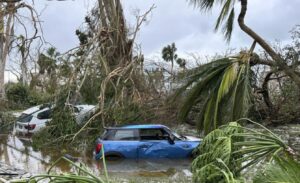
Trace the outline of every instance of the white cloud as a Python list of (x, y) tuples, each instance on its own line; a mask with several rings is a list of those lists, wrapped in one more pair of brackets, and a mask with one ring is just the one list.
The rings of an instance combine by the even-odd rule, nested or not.
[[(134, 25), (135, 21), (133, 14), (137, 8), (142, 12), (148, 10), (154, 3), (156, 7), (151, 14), (149, 24), (143, 26), (139, 34), (137, 41), (142, 44), (143, 51), (147, 56), (160, 51), (162, 47), (172, 42), (176, 43), (181, 52), (197, 51), (207, 53), (217, 52), (232, 47), (236, 48), (250, 46), (252, 41), (249, 37), (242, 32), (236, 23), (231, 43), (229, 45), (225, 43), (220, 32), (214, 33), (214, 25), (219, 9), (217, 8), (210, 13), (202, 13), (190, 5), (187, 1), (179, 0), (149, 0), (145, 1), (137, 0), (122, 0), (127, 21), (130, 25)], [(77, 38), (74, 32), (82, 23), (87, 12), (94, 4), (96, 0), (78, 0), (76, 1), (35, 1), (36, 5), (40, 11), (46, 5), (48, 6), (43, 13), (41, 19), (43, 20), (44, 32), (45, 38), (62, 52), (76, 46), (78, 43)], [(281, 0), (253, 0), (248, 2), (249, 6), (246, 18), (246, 23), (265, 38), (269, 41), (279, 40), (286, 41), (289, 37), (288, 31), (299, 22), (300, 12), (297, 7), (300, 7), (300, 0), (290, 0), (288, 3)], [(237, 12), (240, 6), (237, 4)]]
[(95, 0), (78, 0), (76, 1), (36, 1), (35, 6), (38, 12), (42, 12), (40, 19), (42, 22), (44, 36), (46, 41), (50, 42), (53, 46), (57, 47), (60, 52), (66, 51), (78, 45), (79, 42), (75, 34), (75, 30), (81, 26), (84, 21), (84, 17), (86, 16), (90, 9), (94, 4)]
[[(175, 42), (178, 48), (178, 53), (183, 55), (188, 53), (195, 52), (205, 55), (224, 51), (228, 48), (250, 47), (252, 41), (246, 34), (242, 32), (236, 23), (230, 44), (225, 42), (220, 32), (214, 32), (214, 25), (219, 11), (218, 7), (210, 13), (202, 13), (197, 9), (189, 5), (188, 1), (184, 0), (121, 0), (123, 4), (126, 18), (129, 24), (134, 25), (135, 21), (133, 14), (136, 8), (145, 13), (154, 3), (156, 7), (153, 11), (150, 17), (150, 22), (142, 27), (138, 37), (137, 42), (141, 43), (143, 51), (146, 56), (159, 55), (163, 47), (168, 44)], [(85, 16), (96, 1), (92, 0), (52, 1), (44, 1), (35, 1), (35, 6), (39, 12), (46, 8), (43, 12), (41, 17), (44, 33), (46, 40), (56, 46), (61, 53), (78, 45), (78, 41), (74, 31), (81, 26)], [(273, 42), (276, 38), (286, 43), (289, 39), (289, 32), (295, 24), (299, 24), (300, 11), (297, 10), (300, 5), (300, 0), (289, 0), (288, 2), (280, 0), (252, 0), (248, 2), (249, 6), (246, 18), (246, 23), (268, 41)], [(240, 6), (237, 4), (237, 12)]]
[[(136, 7), (144, 11), (154, 3), (156, 7), (151, 18), (151, 22), (141, 29), (138, 41), (142, 44), (143, 50), (146, 55), (151, 55), (159, 53), (163, 46), (175, 42), (178, 48), (178, 51), (183, 53), (190, 52), (199, 52), (205, 54), (211, 54), (231, 48), (250, 47), (252, 40), (245, 33), (241, 31), (236, 22), (235, 25), (233, 35), (230, 44), (227, 44), (224, 40), (220, 32), (214, 32), (214, 24), (216, 20), (219, 9), (217, 8), (210, 13), (203, 13), (189, 5), (186, 1), (178, 0), (168, 0), (160, 1), (150, 0), (146, 3), (138, 0), (133, 0), (129, 1), (123, 1), (126, 9), (127, 8), (126, 17), (130, 17), (130, 13), (128, 13), (128, 9), (132, 9), (132, 7)], [(246, 23), (268, 41), (272, 43), (276, 39), (286, 42), (290, 38), (288, 33), (299, 21), (300, 13), (296, 7), (300, 7), (300, 0), (291, 0), (287, 3), (280, 0), (264, 0), (264, 3), (260, 0), (254, 0), (249, 2), (249, 6), (246, 18)], [(239, 5), (237, 5), (237, 13), (238, 15)]]

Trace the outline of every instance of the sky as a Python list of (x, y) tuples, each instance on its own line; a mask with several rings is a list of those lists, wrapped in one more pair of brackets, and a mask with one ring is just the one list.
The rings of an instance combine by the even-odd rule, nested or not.
[[(146, 11), (154, 4), (155, 8), (148, 17), (147, 23), (143, 25), (138, 35), (136, 42), (141, 45), (143, 52), (148, 59), (156, 55), (160, 55), (162, 48), (167, 45), (175, 42), (177, 47), (179, 56), (185, 56), (191, 53), (204, 56), (216, 53), (224, 52), (230, 48), (245, 48), (251, 46), (252, 40), (240, 30), (236, 23), (230, 43), (226, 42), (221, 32), (214, 32), (215, 23), (220, 8), (216, 7), (213, 11), (204, 13), (195, 8), (186, 0), (121, 0), (123, 5), (126, 19), (128, 24), (132, 26), (135, 22), (135, 15), (138, 9), (142, 13)], [(40, 18), (43, 29), (43, 34), (46, 40), (56, 47), (60, 52), (64, 52), (78, 45), (78, 41), (74, 31), (82, 26), (84, 18), (91, 8), (95, 5), (95, 0), (72, 0), (60, 1), (34, 0), (35, 7), (41, 14)], [(300, 14), (298, 10), (300, 6), (300, 0), (289, 0), (289, 2), (282, 0), (252, 0), (248, 2), (248, 10), (245, 22), (258, 33), (269, 42), (273, 42), (279, 40), (284, 43), (289, 42), (290, 38), (289, 32), (296, 24), (300, 24), (299, 20)], [(236, 9), (238, 15), (239, 4), (237, 4)]]

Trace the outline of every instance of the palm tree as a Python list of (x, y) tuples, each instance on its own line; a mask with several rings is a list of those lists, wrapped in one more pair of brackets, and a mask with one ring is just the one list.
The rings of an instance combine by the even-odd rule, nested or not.
[(38, 75), (44, 77), (42, 77), (44, 81), (42, 82), (46, 83), (46, 84), (42, 86), (42, 90), (43, 90), (45, 86), (49, 93), (53, 93), (56, 91), (57, 85), (57, 72), (56, 70), (58, 66), (57, 63), (57, 57), (58, 57), (60, 53), (56, 51), (56, 48), (52, 47), (51, 47), (46, 50), (46, 54), (41, 53), (39, 56), (37, 63), (39, 66), (39, 71)]
[(183, 81), (183, 85), (176, 91), (175, 96), (184, 95), (185, 98), (179, 112), (179, 117), (182, 121), (186, 120), (187, 116), (194, 106), (201, 104), (202, 105), (200, 114), (198, 120), (198, 127), (206, 133), (210, 132), (228, 121), (233, 121), (246, 116), (251, 102), (251, 88), (252, 72), (250, 68), (250, 61), (251, 53), (243, 52), (236, 56), (227, 58), (223, 58), (200, 66), (191, 70), (186, 71), (181, 79)]
[(176, 53), (177, 49), (175, 45), (175, 43), (170, 44), (172, 45), (168, 45), (162, 49), (162, 58), (167, 62), (171, 62), (171, 74), (173, 77), (173, 72), (174, 62), (177, 58), (178, 57)]
[(240, 1), (234, 0), (189, 0), (193, 5), (200, 8), (201, 10), (206, 11), (211, 10), (214, 6), (219, 5), (222, 7), (216, 23), (215, 29), (219, 29), (222, 25), (223, 27), (222, 29), (226, 39), (229, 41), (231, 37), (235, 15), (235, 10), (234, 6), (236, 2), (240, 3), (241, 9), (238, 18), (238, 23), (241, 29), (261, 46), (270, 56), (272, 60), (265, 62), (261, 62), (261, 64), (264, 64), (275, 67), (274, 66), (278, 67), (297, 84), (300, 89), (300, 74), (292, 68), (288, 66), (282, 57), (260, 36), (249, 27), (245, 24), (244, 20), (246, 15), (247, 9), (248, 0), (238, 0)]
[(182, 58), (178, 58), (177, 57), (176, 62), (179, 66), (180, 68), (185, 69), (186, 69), (186, 60)]
[(170, 90), (172, 91), (173, 88), (172, 85), (174, 77), (173, 69), (174, 65), (174, 61), (176, 61), (178, 56), (177, 55), (176, 53), (177, 49), (175, 45), (175, 43), (170, 44), (172, 45), (168, 45), (162, 49), (162, 58), (167, 62), (171, 62), (171, 70), (170, 74), (172, 79), (171, 78), (170, 85)]

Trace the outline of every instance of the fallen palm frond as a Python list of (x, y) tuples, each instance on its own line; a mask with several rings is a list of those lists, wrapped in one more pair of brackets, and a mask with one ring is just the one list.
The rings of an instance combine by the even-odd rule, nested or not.
[(235, 178), (237, 173), (240, 166), (241, 166), (239, 162), (233, 160), (240, 158), (240, 154), (233, 154), (236, 149), (232, 145), (233, 143), (232, 134), (240, 133), (242, 129), (238, 128), (239, 124), (235, 122), (231, 122), (225, 127), (221, 129), (217, 129), (208, 134), (203, 140), (198, 148), (195, 153), (199, 153), (199, 156), (193, 161), (192, 165), (192, 169), (194, 173), (194, 180), (204, 182), (217, 182), (223, 180), (224, 176), (221, 171), (217, 171), (219, 163), (218, 164), (217, 159), (218, 159), (225, 163), (229, 170), (234, 173)]
[(198, 120), (199, 129), (207, 133), (215, 129), (228, 121), (233, 121), (246, 116), (251, 103), (251, 89), (250, 82), (252, 76), (250, 66), (250, 54), (247, 52), (234, 57), (223, 58), (200, 66), (185, 73), (181, 79), (183, 83), (182, 87), (177, 90), (175, 97), (184, 94), (186, 94), (178, 116), (183, 122), (187, 117), (192, 108), (199, 104), (202, 105), (200, 114)]
[[(266, 173), (259, 174), (255, 179), (259, 180), (266, 178), (270, 179), (272, 173), (282, 170), (282, 174), (278, 174), (280, 177), (290, 173), (286, 179), (283, 178), (278, 180), (286, 180), (288, 179), (296, 181), (294, 174), (299, 168), (300, 166), (296, 159), (297, 154), (275, 134), (263, 126), (257, 123), (247, 119), (242, 119), (237, 122), (232, 122), (213, 131), (206, 136), (201, 144), (196, 151), (200, 155), (192, 162), (192, 167), (194, 174), (194, 180), (204, 182), (233, 182), (240, 179), (243, 173), (250, 168), (258, 165), (262, 166), (267, 163), (268, 165), (265, 171)], [(251, 123), (255, 124), (260, 129), (254, 129), (241, 126), (237, 123), (243, 120), (246, 120)], [(270, 169), (270, 165), (277, 166), (277, 168)], [(264, 181), (256, 181), (259, 182), (266, 182)]]
[[(223, 160), (219, 159), (216, 159), (216, 162), (213, 164), (208, 164), (203, 167), (196, 172), (194, 174), (194, 182), (217, 182), (236, 183), (242, 183), (246, 182), (245, 179), (241, 178), (236, 178), (236, 176), (231, 171)], [(215, 178), (218, 177), (218, 179)]]
[(257, 175), (254, 178), (253, 182), (256, 183), (262, 183), (260, 182), (269, 183), (281, 182), (284, 183), (298, 183), (300, 182), (300, 178), (299, 174), (300, 170), (300, 164), (292, 159), (287, 157), (283, 158), (282, 158), (278, 156), (274, 156), (274, 161), (270, 163), (266, 166), (266, 168), (261, 171), (259, 171)]

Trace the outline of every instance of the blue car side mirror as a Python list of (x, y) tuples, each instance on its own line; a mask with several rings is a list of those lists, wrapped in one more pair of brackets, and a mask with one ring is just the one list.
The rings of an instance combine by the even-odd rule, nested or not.
[(170, 144), (175, 144), (175, 141), (174, 143), (175, 139), (175, 136), (173, 135), (169, 135), (169, 136), (168, 140)]

